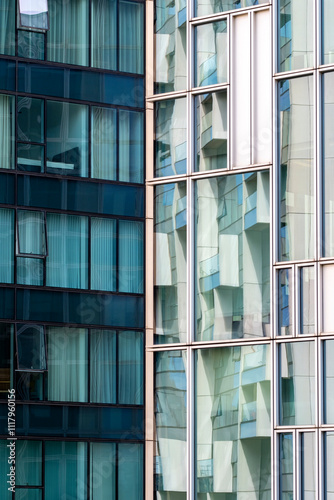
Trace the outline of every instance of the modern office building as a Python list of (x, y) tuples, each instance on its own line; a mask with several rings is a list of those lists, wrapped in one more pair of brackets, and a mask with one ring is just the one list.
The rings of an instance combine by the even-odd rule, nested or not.
[[(0, 500), (107, 500), (144, 498), (144, 180), (144, 2), (129, 0), (1, 0), (0, 5), (0, 475)], [(7, 402), (9, 388), (16, 390), (16, 430), (9, 436)], [(7, 446), (16, 436), (15, 494), (8, 490), (10, 450)]]
[[(334, 498), (334, 315), (333, 311), (334, 279), (334, 2), (330, 0), (152, 0), (146, 2), (146, 142), (146, 357), (146, 500), (309, 500)], [(150, 266), (155, 248), (155, 267)]]

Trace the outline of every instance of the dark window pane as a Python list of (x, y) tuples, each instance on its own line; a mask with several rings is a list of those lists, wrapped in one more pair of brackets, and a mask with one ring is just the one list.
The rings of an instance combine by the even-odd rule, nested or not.
[(1, 30), (0, 43), (0, 53), (8, 55), (15, 55), (15, 2), (12, 0), (2, 0), (0, 7)]
[[(18, 440), (16, 444), (17, 463), (16, 474), (16, 485), (21, 486), (42, 486), (42, 443), (39, 441), (32, 441)], [(17, 498), (17, 491), (16, 496)]]
[(44, 330), (42, 326), (35, 325), (31, 326), (27, 325), (18, 325), (16, 334), (18, 357), (18, 369), (37, 370), (46, 370), (46, 362), (45, 339)]
[(13, 329), (13, 325), (2, 323), (0, 323), (0, 399), (4, 399), (7, 400), (8, 396), (8, 390), (13, 387), (12, 374), (12, 365), (11, 358), (12, 360), (11, 349), (13, 340), (12, 335)]

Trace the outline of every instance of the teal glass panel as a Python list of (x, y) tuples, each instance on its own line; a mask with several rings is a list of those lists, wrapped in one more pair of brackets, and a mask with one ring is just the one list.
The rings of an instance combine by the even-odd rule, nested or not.
[(42, 443), (39, 441), (32, 441), (18, 440), (16, 444), (17, 463), (16, 472), (16, 484), (19, 486), (42, 486)]
[(195, 4), (196, 12), (196, 16), (202, 16), (209, 15), (221, 12), (248, 7), (265, 4), (270, 2), (267, 0), (196, 0)]
[(7, 55), (15, 55), (15, 2), (12, 0), (2, 0), (0, 7), (0, 34), (1, 32), (0, 41), (0, 53)]
[(270, 497), (271, 484), (270, 465), (271, 460), (270, 417), (271, 396), (270, 391), (270, 349), (268, 345), (247, 346), (207, 349), (198, 350), (196, 356), (196, 440), (197, 500), (217, 494), (223, 498), (242, 496), (257, 499)]
[(322, 64), (333, 64), (334, 60), (334, 33), (332, 27), (332, 21), (334, 14), (334, 3), (330, 0), (322, 0)]
[(187, 207), (186, 182), (156, 186), (155, 191), (155, 224), (154, 228), (155, 240), (155, 343), (164, 343), (186, 342), (186, 312), (187, 308), (186, 293), (186, 280), (187, 260), (186, 255), (187, 233)]
[(116, 363), (116, 332), (108, 330), (90, 330), (90, 401), (97, 403), (116, 404), (116, 372), (117, 368)]
[(315, 433), (301, 433), (300, 436), (301, 464), (300, 463), (301, 472), (301, 500), (316, 500), (316, 472), (317, 468), (316, 457), (316, 444)]
[(196, 230), (195, 236), (196, 248), (196, 314), (197, 330), (196, 339), (208, 341), (213, 340), (246, 338), (270, 336), (270, 250), (269, 227), (270, 220), (269, 199), (269, 172), (263, 171), (244, 174), (205, 179), (196, 182), (195, 198)]
[(19, 284), (37, 286), (43, 286), (44, 264), (44, 259), (33, 258), (29, 258), (17, 257), (16, 281), (18, 285)]
[(284, 71), (299, 70), (304, 68), (313, 67), (314, 59), (314, 52), (313, 48), (314, 38), (314, 7), (313, 2), (306, 2), (303, 0), (280, 0), (279, 3), (279, 71)]
[(42, 490), (40, 489), (34, 489), (16, 488), (15, 500), (42, 500)]
[(91, 5), (91, 50), (92, 66), (109, 70), (117, 70), (117, 0), (92, 0)]
[(195, 87), (210, 85), (227, 82), (227, 65), (228, 43), (227, 21), (223, 20), (218, 22), (201, 25), (197, 26), (195, 30), (196, 49), (196, 62)]
[(143, 471), (143, 445), (135, 443), (129, 444), (120, 443), (118, 446), (118, 500), (125, 500), (134, 499), (143, 500), (144, 496)]
[(116, 180), (117, 176), (116, 169), (117, 171), (117, 112), (113, 109), (92, 107), (91, 116), (91, 177), (101, 179)]
[(333, 364), (334, 356), (334, 340), (326, 340), (324, 343), (324, 357), (323, 361), (324, 365), (324, 420), (326, 424), (334, 424), (334, 402), (332, 397), (334, 389), (334, 362)]
[[(0, 477), (5, 479), (10, 472), (10, 466), (8, 463), (9, 454), (8, 441), (6, 440), (0, 440)], [(6, 500), (12, 500), (12, 493), (8, 489), (11, 485), (7, 484), (6, 480), (1, 479), (0, 484), (0, 491), (1, 499)], [(13, 481), (13, 485), (15, 486), (15, 481)], [(6, 416), (6, 423), (7, 421), (7, 414)]]
[(0, 324), (0, 400), (8, 400), (8, 390), (13, 387), (13, 368), (12, 364), (13, 354), (13, 331), (14, 325), (3, 323)]
[(47, 218), (48, 250), (48, 255), (46, 259), (46, 285), (51, 286), (82, 289), (87, 288), (88, 280), (88, 218), (84, 217), (69, 215), (48, 213)]
[(116, 443), (90, 443), (90, 498), (97, 500), (116, 500)]
[(0, 169), (14, 169), (15, 145), (15, 97), (0, 94)]
[(14, 277), (14, 210), (0, 208), (0, 245), (1, 249), (0, 262), (0, 283), (13, 283)]
[(45, 338), (43, 326), (33, 325), (18, 324), (16, 333), (17, 355), (17, 364), (19, 370), (46, 370), (47, 366), (45, 344)]
[(74, 499), (86, 498), (87, 468), (87, 444), (80, 442), (66, 442), (56, 441), (58, 442), (47, 441), (45, 444), (45, 500), (58, 500), (62, 498), (76, 498)]
[(51, 101), (47, 101), (47, 172), (64, 175), (71, 175), (83, 177), (88, 177), (88, 107), (83, 105)]
[[(334, 178), (334, 146), (332, 138), (334, 105), (334, 72), (324, 73), (322, 83), (323, 101), (322, 108), (323, 118), (322, 122), (323, 146), (323, 162), (322, 166), (323, 182), (323, 207), (322, 224), (323, 228), (322, 235), (322, 257), (334, 257), (334, 235), (333, 231), (334, 209), (334, 192), (333, 188)], [(331, 27), (331, 32), (334, 32)]]
[(186, 98), (175, 99), (157, 102), (155, 105), (155, 176), (160, 177), (175, 175), (180, 174), (185, 174), (187, 170), (187, 105)]
[(87, 402), (88, 398), (88, 336), (87, 329), (55, 327), (48, 327), (46, 331), (47, 337), (48, 367), (48, 378), (47, 382), (48, 394), (49, 401), (66, 401)]
[(43, 143), (44, 141), (44, 102), (40, 99), (33, 99), (25, 97), (18, 97), (17, 108), (18, 113), (17, 116), (17, 137), (19, 141)]
[(118, 404), (134, 404), (138, 405), (143, 404), (144, 388), (144, 351), (143, 332), (123, 331), (118, 333)]
[(13, 173), (0, 173), (0, 203), (4, 204), (15, 205), (15, 197), (16, 177)]
[(186, 28), (187, 12), (185, 0), (171, 3), (167, 0), (156, 0), (155, 7), (155, 92), (160, 93), (176, 91), (186, 89), (187, 85), (187, 74), (186, 53), (187, 49)]
[(185, 458), (187, 454), (187, 387), (186, 372), (187, 366), (186, 351), (173, 351), (159, 352), (155, 354), (155, 416), (156, 444), (154, 470), (155, 500), (166, 498), (170, 500), (187, 500), (187, 466)]
[(118, 4), (119, 14), (119, 71), (142, 74), (144, 71), (144, 29), (144, 5), (137, 2), (131, 2), (119, 0)]
[(137, 183), (143, 183), (144, 177), (144, 117), (143, 113), (123, 110), (119, 110), (119, 181)]
[(227, 169), (228, 134), (227, 119), (227, 91), (211, 93), (200, 95), (195, 98), (196, 132), (196, 152), (197, 158), (196, 171), (206, 171), (216, 169)]
[(292, 269), (290, 268), (288, 269), (279, 269), (278, 274), (278, 335), (293, 335), (292, 300), (293, 302), (292, 273)]
[(285, 500), (293, 500), (294, 497), (293, 492), (294, 488), (293, 459), (293, 437), (292, 433), (288, 433), (284, 434), (279, 434), (279, 451), (280, 455), (279, 460), (279, 491), (280, 499)]
[(18, 56), (31, 59), (44, 60), (45, 48), (45, 37), (44, 33), (39, 33), (31, 31), (26, 31), (18, 30), (17, 34), (18, 36)]
[(312, 76), (303, 77), (280, 81), (279, 85), (280, 147), (280, 261), (310, 259), (314, 257), (314, 143), (313, 80)]
[(325, 499), (330, 500), (333, 495), (334, 491), (334, 477), (333, 473), (334, 459), (334, 432), (326, 432), (324, 436), (324, 451), (325, 449), (323, 460), (324, 458), (324, 469), (325, 491)]
[(119, 259), (118, 274), (118, 286), (119, 292), (143, 294), (144, 281), (143, 283), (144, 277), (143, 271), (144, 265), (144, 228), (142, 222), (128, 221), (119, 221), (118, 246)]
[(16, 383), (17, 399), (25, 401), (44, 401), (44, 374), (28, 371), (16, 371)]
[(88, 0), (79, 0), (67, 2), (60, 2), (57, 0), (49, 0), (49, 15), (50, 29), (48, 33), (47, 52), (47, 60), (56, 62), (80, 65), (88, 65), (88, 50), (89, 42), (88, 38), (89, 28)]
[(293, 343), (283, 343), (279, 345), (280, 393), (280, 425), (311, 425), (315, 423), (315, 349), (314, 342), (295, 342)]
[(315, 334), (315, 272), (314, 267), (304, 267), (300, 269), (300, 277), (299, 275), (300, 283), (300, 324), (299, 326), (300, 330), (300, 334)]
[(97, 290), (116, 291), (116, 221), (112, 219), (105, 219), (91, 218), (91, 288)]
[(30, 144), (28, 143), (17, 143), (17, 166), (18, 170), (30, 172), (44, 172), (44, 165), (45, 161), (44, 156), (45, 154), (45, 150), (44, 146)]
[(19, 210), (17, 212), (18, 242), (18, 250), (19, 254), (27, 254), (45, 256), (46, 254), (46, 245), (45, 224), (44, 213), (35, 211)]

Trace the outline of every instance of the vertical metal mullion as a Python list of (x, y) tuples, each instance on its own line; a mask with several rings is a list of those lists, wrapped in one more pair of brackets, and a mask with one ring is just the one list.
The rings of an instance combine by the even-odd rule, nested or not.
[(116, 442), (118, 443), (115, 443), (116, 450), (115, 459), (115, 498), (118, 499), (119, 497), (118, 493), (119, 475), (119, 468), (118, 464), (119, 460), (119, 445), (120, 443)]
[(45, 498), (45, 442), (46, 441), (42, 440), (42, 500), (46, 499)]
[(90, 490), (91, 474), (90, 476), (90, 464), (91, 456), (90, 449), (91, 445), (90, 441), (86, 443), (87, 455), (87, 463), (86, 467), (87, 473), (87, 481), (86, 488), (87, 486), (86, 494), (87, 500), (89, 500), (91, 499)]
[(193, 500), (196, 494), (195, 489), (195, 440), (194, 417), (195, 406), (194, 399), (195, 388), (194, 385), (194, 359), (195, 353), (189, 345), (187, 348), (187, 417), (187, 491), (187, 500)]
[(297, 441), (298, 436), (298, 432), (296, 429), (292, 429), (293, 445), (293, 498), (297, 500), (301, 498), (298, 496), (299, 492), (299, 484), (298, 486), (299, 480), (298, 474), (299, 466), (299, 447)]

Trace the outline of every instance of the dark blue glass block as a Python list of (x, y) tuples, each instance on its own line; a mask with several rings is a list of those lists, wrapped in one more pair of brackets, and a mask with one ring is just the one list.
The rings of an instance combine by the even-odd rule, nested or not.
[(40, 321), (105, 326), (128, 328), (137, 328), (142, 329), (144, 326), (144, 301), (143, 297), (127, 295), (116, 295), (96, 294), (90, 293), (86, 294), (74, 292), (43, 291), (37, 290), (25, 290), (19, 289), (17, 292), (17, 319), (25, 321)]
[(0, 89), (3, 90), (10, 90), (15, 91), (16, 75), (16, 64), (14, 61), (10, 61), (2, 59), (0, 61)]
[(15, 176), (11, 174), (0, 174), (0, 203), (7, 204), (14, 204), (15, 202)]
[(6, 400), (6, 403), (0, 403), (0, 434), (3, 435), (8, 435), (8, 405)]
[(14, 319), (14, 290), (12, 289), (0, 288), (0, 318), (3, 319)]
[(65, 80), (69, 70), (61, 68), (57, 68), (45, 65), (41, 66), (42, 65), (19, 63), (18, 66), (18, 91), (20, 92), (59, 97), (68, 97), (68, 92), (67, 90), (65, 96)]

